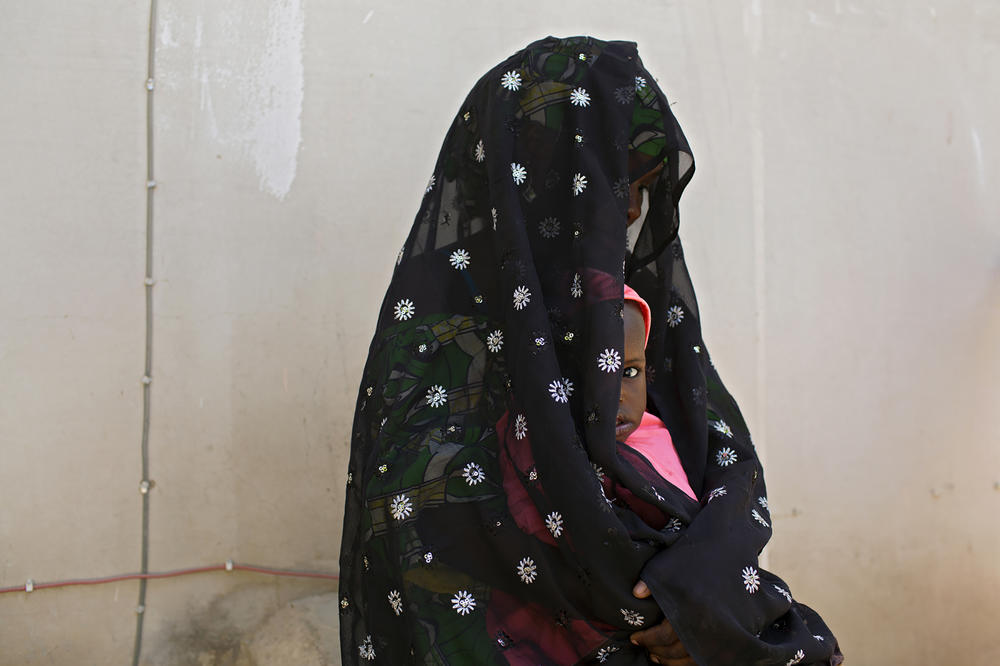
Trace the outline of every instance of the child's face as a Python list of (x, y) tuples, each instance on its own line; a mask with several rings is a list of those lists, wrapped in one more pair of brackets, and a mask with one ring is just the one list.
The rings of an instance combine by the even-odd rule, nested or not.
[(625, 356), (616, 426), (616, 441), (623, 441), (639, 427), (646, 405), (645, 347), (645, 325), (640, 309), (636, 304), (630, 301), (625, 301), (624, 318)]

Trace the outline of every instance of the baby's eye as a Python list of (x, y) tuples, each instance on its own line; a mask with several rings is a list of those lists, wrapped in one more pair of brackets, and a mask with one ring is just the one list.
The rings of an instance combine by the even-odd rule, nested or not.
[(623, 374), (624, 378), (633, 378), (639, 376), (639, 369), (633, 366), (629, 366), (624, 369)]

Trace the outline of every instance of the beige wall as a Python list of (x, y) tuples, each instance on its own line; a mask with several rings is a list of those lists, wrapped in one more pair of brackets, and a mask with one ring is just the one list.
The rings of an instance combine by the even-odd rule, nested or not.
[[(742, 405), (765, 456), (776, 534), (767, 552), (770, 565), (827, 618), (854, 664), (992, 664), (1000, 660), (1000, 522), (1000, 348), (1000, 123), (1000, 10), (993, 1), (909, 2), (783, 1), (503, 3), (160, 0), (156, 41), (153, 372), (150, 439), (151, 499), (150, 568), (156, 570), (235, 561), (336, 571), (352, 402), (383, 290), (451, 117), (481, 72), (538, 36), (584, 34), (633, 40), (672, 101), (696, 154), (698, 173), (684, 198), (682, 231), (716, 365)], [(3, 5), (0, 35), (0, 586), (135, 571), (139, 566), (145, 235), (145, 94), (148, 5), (119, 1), (14, 0)], [(0, 595), (0, 664), (129, 663), (135, 626), (136, 582)], [(144, 663), (190, 663), (200, 646), (224, 644), (284, 602), (332, 586), (244, 574), (211, 573), (149, 584)]]

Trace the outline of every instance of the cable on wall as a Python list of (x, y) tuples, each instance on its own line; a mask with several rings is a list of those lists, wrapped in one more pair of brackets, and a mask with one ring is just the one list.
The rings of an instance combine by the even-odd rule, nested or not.
[(149, 472), (149, 436), (152, 369), (153, 295), (154, 278), (153, 273), (153, 234), (154, 192), (156, 185), (154, 170), (153, 115), (154, 107), (157, 0), (150, 0), (147, 58), (146, 99), (146, 243), (145, 270), (145, 350), (144, 373), (142, 378), (143, 406), (141, 449), (142, 474), (139, 488), (142, 500), (141, 559), (138, 599), (136, 610), (137, 616), (132, 665), (138, 666), (141, 652), (148, 569), (150, 497), (149, 492), (152, 487)]
[(130, 580), (140, 580), (143, 585), (147, 580), (179, 577), (194, 574), (218, 571), (243, 571), (277, 576), (334, 580), (339, 580), (339, 575), (314, 571), (280, 568), (249, 564), (237, 564), (232, 560), (228, 560), (222, 564), (155, 572), (132, 573), (101, 577), (45, 582), (36, 582), (30, 579), (23, 585), (4, 587), (0, 587), (0, 594), (19, 592), (31, 593), (39, 590), (75, 586), (98, 585)]

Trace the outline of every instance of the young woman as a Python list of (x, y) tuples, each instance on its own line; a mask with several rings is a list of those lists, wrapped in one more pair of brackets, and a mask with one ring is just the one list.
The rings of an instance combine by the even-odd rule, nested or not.
[[(387, 291), (363, 376), (353, 430), (341, 559), (341, 638), (344, 663), (522, 664), (839, 664), (836, 640), (817, 614), (794, 600), (785, 582), (758, 567), (757, 557), (771, 533), (762, 471), (738, 408), (710, 362), (677, 231), (679, 198), (694, 169), (692, 154), (661, 90), (643, 66), (633, 43), (548, 37), (519, 51), (483, 76), (457, 111)], [(653, 311), (646, 355), (646, 410), (664, 422), (695, 498), (665, 479), (645, 455), (616, 441), (624, 368), (624, 283), (627, 279)], [(638, 217), (639, 188), (648, 190), (650, 206), (634, 247), (626, 248), (626, 227)]]

